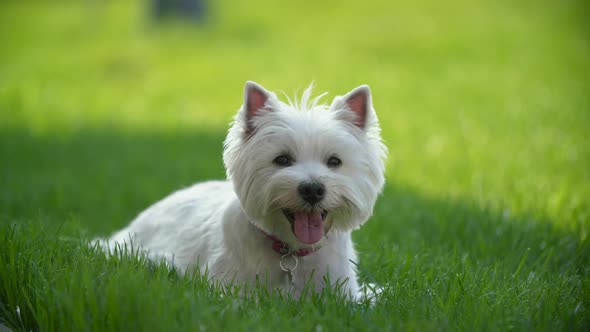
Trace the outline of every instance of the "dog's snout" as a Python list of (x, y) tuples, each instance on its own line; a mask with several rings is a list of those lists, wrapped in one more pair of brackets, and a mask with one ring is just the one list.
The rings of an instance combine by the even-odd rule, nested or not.
[(298, 188), (299, 193), (304, 200), (312, 205), (320, 201), (324, 198), (326, 192), (325, 187), (322, 183), (315, 181), (307, 181), (300, 184)]

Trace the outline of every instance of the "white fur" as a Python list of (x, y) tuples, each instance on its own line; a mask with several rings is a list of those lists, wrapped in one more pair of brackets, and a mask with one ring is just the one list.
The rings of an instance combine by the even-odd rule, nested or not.
[[(183, 272), (197, 265), (202, 272), (206, 269), (213, 278), (225, 282), (252, 283), (257, 277), (271, 288), (279, 288), (299, 294), (307, 281), (311, 281), (315, 290), (320, 291), (324, 286), (324, 277), (328, 275), (331, 282), (345, 282), (345, 291), (354, 296), (360, 291), (354, 267), (357, 257), (351, 238), (351, 231), (360, 227), (371, 215), (376, 200), (384, 184), (384, 164), (386, 149), (381, 141), (378, 120), (372, 105), (369, 87), (362, 86), (341, 97), (336, 97), (331, 106), (318, 105), (318, 98), (310, 100), (311, 86), (304, 93), (300, 102), (287, 104), (279, 101), (275, 94), (252, 82), (247, 82), (245, 99), (253, 88), (267, 96), (265, 107), (249, 119), (245, 105), (238, 112), (225, 141), (223, 157), (229, 181), (208, 181), (177, 191), (145, 210), (126, 228), (114, 234), (107, 242), (105, 249), (112, 251), (117, 244), (130, 244), (147, 252), (149, 258), (156, 260), (163, 258)], [(279, 238), (294, 250), (309, 246), (299, 242), (282, 212), (283, 208), (306, 208), (306, 202), (298, 195), (297, 188), (302, 181), (311, 180), (321, 181), (326, 186), (326, 196), (318, 205), (327, 212), (333, 226), (324, 238), (314, 245), (318, 250), (310, 255), (298, 258), (299, 264), (290, 276), (279, 267), (281, 255), (271, 249), (271, 241), (261, 230)], [(354, 125), (359, 116), (351, 111), (347, 104), (347, 98), (359, 93), (367, 95), (367, 112), (364, 128)], [(288, 152), (294, 156), (296, 162), (290, 167), (279, 167), (272, 162), (279, 154)], [(342, 160), (342, 165), (336, 169), (326, 166), (327, 159), (334, 155)], [(256, 128), (251, 135), (247, 135), (247, 127)]]

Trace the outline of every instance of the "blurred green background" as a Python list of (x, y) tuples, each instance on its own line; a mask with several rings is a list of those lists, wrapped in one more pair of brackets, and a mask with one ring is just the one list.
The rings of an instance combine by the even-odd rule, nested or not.
[[(69, 235), (87, 237), (105, 235), (125, 225), (139, 211), (171, 191), (200, 180), (225, 177), (220, 153), (227, 126), (241, 103), (244, 81), (253, 79), (267, 88), (293, 96), (315, 80), (316, 92), (329, 91), (326, 101), (359, 85), (369, 83), (390, 156), (387, 166), (387, 187), (376, 208), (374, 219), (355, 235), (365, 276), (381, 283), (395, 283), (396, 270), (409, 256), (421, 257), (421, 265), (433, 267), (460, 264), (467, 254), (475, 263), (464, 273), (476, 273), (482, 265), (505, 261), (506, 274), (515, 270), (523, 257), (541, 281), (551, 283), (555, 274), (565, 273), (577, 280), (577, 295), (564, 302), (544, 303), (549, 308), (562, 307), (579, 329), (580, 315), (588, 315), (588, 278), (590, 214), (590, 6), (587, 1), (337, 1), (210, 1), (203, 22), (155, 21), (150, 17), (148, 1), (86, 1), (5, 1), (0, 4), (0, 221), (6, 231), (11, 225), (31, 223)], [(536, 318), (513, 303), (515, 315), (532, 324)], [(509, 327), (488, 307), (482, 306), (503, 329)], [(498, 286), (497, 292), (508, 291), (508, 284)], [(547, 263), (535, 270), (537, 260)]]
[[(211, 1), (205, 22), (197, 24), (167, 22), (160, 25), (149, 18), (149, 1), (3, 2), (0, 13), (0, 113), (2, 165), (2, 210), (17, 218), (39, 213), (96, 218), (93, 208), (102, 205), (102, 222), (111, 224), (113, 218), (110, 197), (126, 193), (131, 201), (158, 188), (172, 189), (199, 179), (224, 176), (219, 154), (225, 129), (241, 102), (244, 81), (253, 79), (271, 90), (280, 90), (292, 96), (315, 80), (317, 92), (329, 91), (326, 102), (358, 85), (369, 83), (391, 155), (388, 165), (388, 180), (434, 197), (465, 199), (500, 209), (538, 213), (565, 225), (588, 218), (587, 205), (580, 211), (589, 196), (590, 152), (588, 144), (590, 84), (588, 7), (585, 2), (520, 1), (516, 2), (428, 1), (406, 2), (378, 1), (353, 2), (333, 1), (316, 2), (234, 1)], [(90, 229), (105, 231), (111, 228), (90, 223)], [(161, 197), (163, 189), (150, 198)]]

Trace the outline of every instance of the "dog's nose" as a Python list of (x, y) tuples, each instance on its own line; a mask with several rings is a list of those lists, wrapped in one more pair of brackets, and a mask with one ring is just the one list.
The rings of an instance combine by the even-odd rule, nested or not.
[(300, 184), (298, 188), (298, 191), (300, 195), (304, 200), (312, 205), (320, 201), (324, 198), (325, 194), (325, 187), (322, 183), (314, 181), (307, 181)]

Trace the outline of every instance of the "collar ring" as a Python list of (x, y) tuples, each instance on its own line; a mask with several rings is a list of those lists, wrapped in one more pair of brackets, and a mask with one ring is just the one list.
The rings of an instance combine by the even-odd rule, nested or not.
[(287, 253), (282, 256), (279, 262), (279, 264), (281, 268), (284, 272), (291, 272), (295, 270), (298, 266), (298, 257), (291, 253)]

